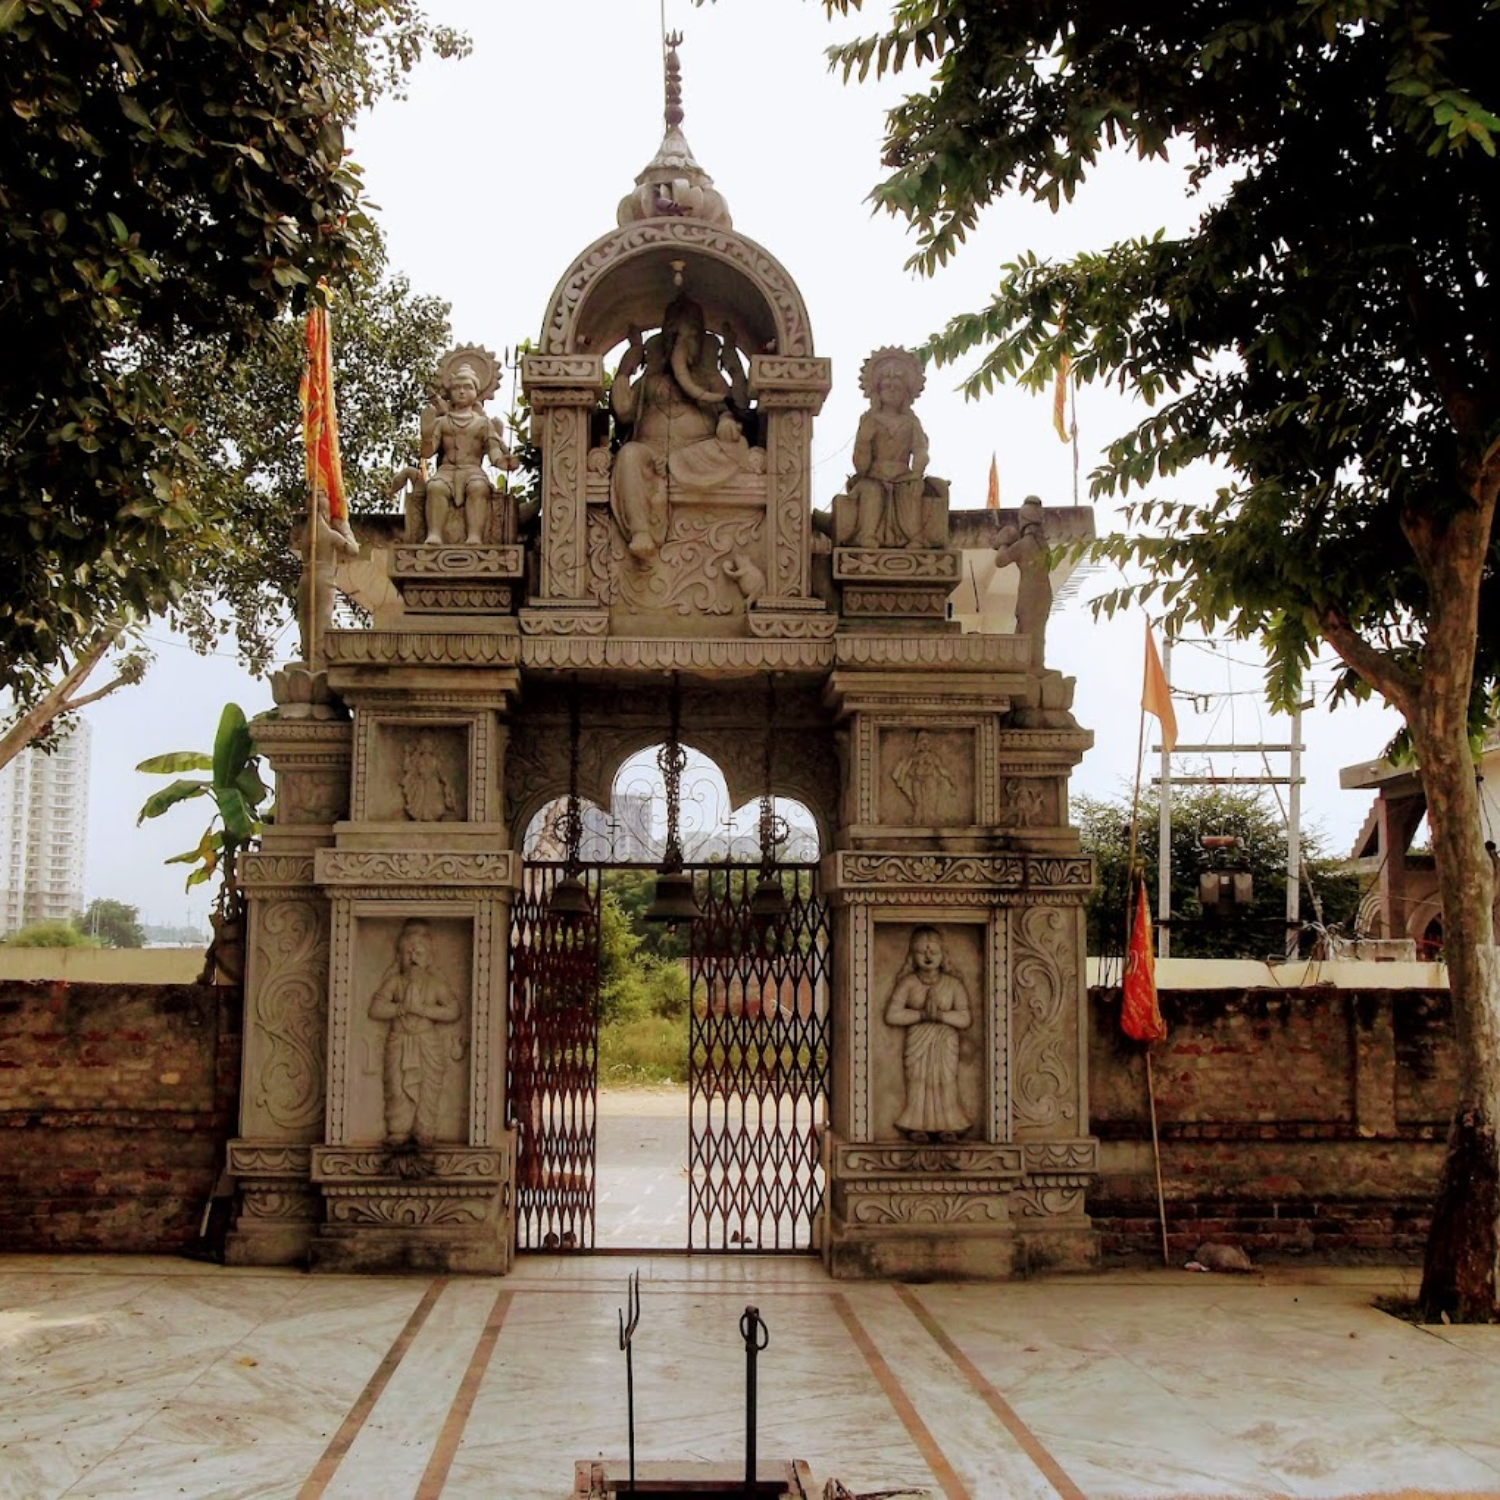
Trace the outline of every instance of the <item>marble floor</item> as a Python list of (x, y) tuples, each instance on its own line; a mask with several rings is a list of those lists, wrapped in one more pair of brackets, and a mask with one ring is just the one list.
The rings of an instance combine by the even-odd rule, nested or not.
[[(999, 1285), (833, 1284), (813, 1259), (643, 1256), (634, 1371), (641, 1461), (740, 1462), (744, 1435), (744, 1358), (736, 1327), (746, 1304), (758, 1305), (771, 1333), (759, 1380), (761, 1458), (806, 1460), (819, 1490), (834, 1475), (856, 1494), (905, 1488), (942, 1500), (1049, 1500), (1053, 1497), (1500, 1495), (1500, 1328), (1415, 1328), (1372, 1309), (1372, 1295), (1404, 1287), (1402, 1271), (1271, 1270), (1236, 1278), (1153, 1270)], [(0, 1257), (0, 1498), (19, 1500), (189, 1496), (562, 1500), (573, 1491), (574, 1462), (625, 1453), (624, 1372), (616, 1319), (634, 1257), (524, 1256), (508, 1278), (353, 1278), (207, 1266), (166, 1258)]]

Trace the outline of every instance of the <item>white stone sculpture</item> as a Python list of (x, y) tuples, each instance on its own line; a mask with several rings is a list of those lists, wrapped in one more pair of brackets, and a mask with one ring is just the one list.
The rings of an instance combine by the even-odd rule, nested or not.
[(461, 1055), (456, 1027), (462, 1015), (462, 1003), (456, 991), (434, 967), (434, 945), (429, 923), (415, 918), (403, 924), (396, 945), (396, 959), (378, 987), (368, 1010), (372, 1020), (387, 1023), (383, 1070), (386, 1135), (386, 1145), (432, 1144), (444, 1081), (449, 1062)]
[(961, 1102), (959, 1086), (959, 1033), (972, 1023), (971, 1001), (962, 979), (947, 967), (943, 936), (937, 926), (923, 925), (912, 931), (907, 959), (894, 984), (884, 1013), (887, 1025), (906, 1028), (903, 1055), (905, 1105), (893, 1124), (897, 1130), (915, 1142), (954, 1141), (973, 1125)]
[(890, 772), (891, 780), (913, 808), (913, 822), (919, 826), (935, 826), (944, 822), (944, 804), (950, 794), (956, 791), (954, 780), (940, 754), (934, 747), (928, 730), (918, 730), (911, 752), (897, 762)]
[(853, 449), (854, 470), (846, 489), (855, 503), (854, 548), (921, 548), (946, 546), (946, 537), (936, 537), (928, 502), (947, 492), (942, 481), (929, 480), (926, 471), (929, 455), (927, 433), (911, 408), (926, 382), (921, 364), (909, 350), (890, 346), (872, 352), (861, 369), (860, 384), (870, 403), (857, 428)]
[(997, 568), (1015, 564), (1019, 573), (1016, 606), (1016, 626), (1018, 634), (1029, 637), (1032, 649), (1031, 664), (1040, 669), (1044, 664), (1046, 627), (1053, 601), (1048, 552), (1040, 497), (1030, 496), (1022, 504), (1019, 525), (1005, 525), (998, 533), (994, 550)]

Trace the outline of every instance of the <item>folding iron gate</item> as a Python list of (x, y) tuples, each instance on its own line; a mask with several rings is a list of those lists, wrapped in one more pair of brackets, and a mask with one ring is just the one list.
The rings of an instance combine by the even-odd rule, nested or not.
[(584, 919), (561, 918), (549, 910), (549, 894), (565, 871), (560, 864), (527, 863), (512, 911), (507, 1083), (510, 1116), (518, 1131), (516, 1174), (517, 1248), (524, 1250), (587, 1249), (594, 1245), (600, 869), (587, 866), (581, 872), (593, 911)]
[[(717, 863), (690, 865), (700, 916), (692, 922), (689, 945), (688, 1073), (689, 1079), (687, 1249), (699, 1251), (805, 1251), (815, 1248), (823, 1191), (820, 1145), (826, 1115), (830, 1064), (830, 934), (813, 864), (779, 866), (786, 907), (774, 917), (758, 916), (751, 904), (760, 866)], [(549, 912), (548, 896), (564, 870), (560, 864), (528, 862), (512, 913), (508, 1086), (511, 1117), (517, 1128), (517, 1249), (525, 1250), (594, 1248), (600, 903), (604, 865), (582, 867), (593, 916), (569, 921)]]

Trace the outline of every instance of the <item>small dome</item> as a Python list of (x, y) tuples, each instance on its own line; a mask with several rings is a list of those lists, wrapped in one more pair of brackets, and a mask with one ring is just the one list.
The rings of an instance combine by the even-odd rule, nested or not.
[(697, 162), (681, 128), (684, 115), (681, 100), (681, 70), (676, 50), (682, 39), (678, 32), (667, 37), (665, 134), (654, 157), (636, 178), (636, 188), (620, 202), (616, 221), (621, 227), (635, 222), (666, 217), (687, 217), (725, 228), (733, 227), (727, 203), (709, 176)]

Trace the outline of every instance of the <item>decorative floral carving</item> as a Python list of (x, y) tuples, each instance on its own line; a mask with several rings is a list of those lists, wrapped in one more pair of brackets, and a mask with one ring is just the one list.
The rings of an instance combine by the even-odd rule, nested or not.
[(328, 849), (317, 852), (318, 880), (323, 884), (368, 883), (382, 882), (399, 883), (431, 882), (475, 886), (514, 884), (514, 855), (510, 852), (461, 854), (422, 850), (400, 851), (365, 851)]
[(314, 863), (312, 854), (274, 855), (257, 853), (240, 855), (237, 867), (240, 883), (247, 888), (255, 888), (258, 894), (261, 887), (282, 887), (311, 886), (314, 882)]
[[(318, 1180), (338, 1182), (386, 1178), (392, 1176), (416, 1176), (445, 1180), (498, 1180), (503, 1172), (503, 1160), (499, 1151), (438, 1145), (426, 1149), (401, 1151), (370, 1148), (322, 1148), (316, 1154), (316, 1175)], [(413, 1173), (394, 1165), (395, 1157), (421, 1157), (420, 1169)]]
[(1024, 1163), (1027, 1174), (1076, 1171), (1090, 1173), (1097, 1171), (1098, 1161), (1098, 1141), (1091, 1139), (1069, 1141), (1027, 1143), (1024, 1147)]
[(310, 1192), (280, 1186), (268, 1188), (257, 1184), (244, 1184), (240, 1196), (240, 1220), (271, 1220), (283, 1223), (311, 1221), (315, 1216), (315, 1205)]
[(1056, 908), (1036, 907), (1022, 911), (1017, 924), (1013, 989), (1016, 1021), (1016, 1043), (1013, 1106), (1018, 1126), (1047, 1129), (1078, 1115), (1074, 1100), (1075, 1068), (1066, 1053), (1072, 1029), (1068, 1024), (1070, 922)]
[(442, 586), (408, 583), (403, 590), (403, 601), (409, 613), (460, 614), (509, 614), (514, 604), (514, 591), (509, 587), (488, 587), (457, 585)]
[(854, 1223), (866, 1225), (901, 1224), (954, 1224), (992, 1222), (1005, 1218), (1001, 1205), (991, 1197), (978, 1196), (973, 1190), (985, 1191), (993, 1185), (957, 1184), (951, 1189), (945, 1183), (940, 1191), (926, 1191), (926, 1184), (905, 1184), (898, 1190), (876, 1196), (856, 1195), (853, 1200), (851, 1217)]
[(891, 588), (879, 589), (845, 587), (843, 596), (845, 614), (899, 618), (944, 618), (950, 590), (946, 587), (934, 588), (923, 586), (904, 589)]
[(773, 417), (771, 442), (772, 494), (770, 506), (775, 528), (775, 562), (773, 588), (776, 594), (794, 596), (806, 593), (806, 546), (810, 497), (810, 441), (807, 415), (799, 410), (788, 410)]
[(306, 1179), (309, 1175), (311, 1147), (307, 1145), (283, 1144), (265, 1144), (242, 1140), (233, 1140), (228, 1145), (228, 1171), (237, 1178), (282, 1176)]
[(591, 591), (604, 601), (634, 610), (672, 613), (682, 616), (743, 614), (746, 600), (724, 566), (737, 552), (757, 556), (763, 548), (762, 520), (758, 514), (713, 517), (677, 504), (672, 511), (667, 535), (654, 566), (643, 567), (628, 557), (624, 536), (599, 513), (589, 516), (588, 559)]
[(327, 972), (327, 909), (320, 901), (271, 901), (260, 911), (257, 929), (260, 979), (251, 1006), (252, 1101), (278, 1129), (304, 1132), (317, 1126), (323, 1115), (325, 1023), (324, 996)]
[(1072, 1215), (1082, 1211), (1085, 1192), (1080, 1188), (1030, 1187), (1017, 1189), (1012, 1196), (1012, 1201), (1023, 1217), (1056, 1217)]
[(846, 1147), (839, 1155), (836, 1171), (845, 1179), (859, 1174), (932, 1173), (992, 1174), (1010, 1177), (1019, 1176), (1022, 1170), (1021, 1153), (1016, 1147), (956, 1144), (939, 1146), (891, 1145)]
[(490, 546), (440, 546), (408, 545), (395, 547), (391, 571), (395, 578), (436, 578), (449, 579), (491, 578), (517, 579), (524, 575), (524, 551), (519, 544)]
[(834, 579), (930, 580), (956, 584), (960, 578), (959, 565), (960, 555), (957, 551), (860, 548), (835, 548), (834, 557)]
[(489, 1215), (491, 1191), (453, 1188), (424, 1192), (416, 1187), (404, 1192), (369, 1188), (337, 1188), (324, 1191), (329, 1221), (333, 1223), (362, 1223), (409, 1228), (421, 1228), (483, 1223)]

